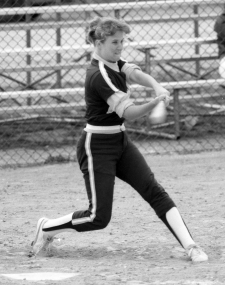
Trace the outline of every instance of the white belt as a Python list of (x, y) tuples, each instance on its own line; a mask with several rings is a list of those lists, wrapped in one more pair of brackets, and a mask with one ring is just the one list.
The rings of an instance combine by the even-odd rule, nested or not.
[(84, 129), (85, 131), (89, 133), (106, 134), (113, 134), (118, 133), (124, 131), (125, 131), (125, 127), (124, 124), (120, 125), (110, 126), (94, 126), (89, 124), (88, 123)]

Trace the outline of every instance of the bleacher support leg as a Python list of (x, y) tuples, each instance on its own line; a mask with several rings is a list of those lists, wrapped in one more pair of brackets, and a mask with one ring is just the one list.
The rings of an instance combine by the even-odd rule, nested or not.
[(175, 89), (173, 95), (173, 102), (174, 114), (174, 118), (175, 134), (175, 138), (178, 139), (180, 138), (180, 114), (179, 97), (179, 89)]

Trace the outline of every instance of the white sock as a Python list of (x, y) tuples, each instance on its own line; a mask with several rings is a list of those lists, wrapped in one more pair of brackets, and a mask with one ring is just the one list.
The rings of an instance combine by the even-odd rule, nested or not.
[[(71, 213), (69, 214), (64, 216), (56, 219), (50, 219), (44, 224), (43, 229), (49, 229), (55, 227), (60, 226), (69, 222), (72, 221), (72, 217), (73, 213)], [(74, 229), (68, 228), (62, 228), (64, 229), (59, 229), (55, 230), (43, 231), (49, 236), (54, 236), (60, 233), (65, 232), (74, 232)]]
[(185, 249), (192, 244), (195, 244), (194, 240), (192, 238), (189, 233), (187, 228), (183, 221), (179, 212), (177, 208), (176, 207), (172, 207), (166, 214), (166, 217), (167, 221), (180, 241)]

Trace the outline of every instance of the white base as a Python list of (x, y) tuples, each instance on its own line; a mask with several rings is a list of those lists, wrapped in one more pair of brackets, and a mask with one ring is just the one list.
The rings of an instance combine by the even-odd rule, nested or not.
[(62, 280), (68, 278), (70, 278), (81, 274), (79, 273), (63, 273), (57, 272), (59, 273), (53, 272), (39, 272), (35, 273), (27, 273), (9, 274), (1, 274), (2, 276), (7, 277), (12, 279), (23, 280), (33, 281), (52, 280)]

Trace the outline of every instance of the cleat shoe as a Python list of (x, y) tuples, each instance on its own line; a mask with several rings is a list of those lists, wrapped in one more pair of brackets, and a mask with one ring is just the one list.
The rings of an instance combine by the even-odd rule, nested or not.
[(206, 253), (204, 253), (204, 252), (199, 246), (195, 245), (191, 245), (187, 248), (188, 254), (188, 255), (191, 259), (192, 261), (196, 263), (199, 262), (203, 262), (208, 261), (208, 257)]
[(48, 220), (47, 218), (40, 218), (38, 221), (37, 226), (36, 233), (34, 241), (32, 241), (31, 246), (33, 247), (32, 254), (36, 256), (41, 250), (46, 251), (50, 250), (49, 249), (49, 245), (53, 242), (53, 237), (52, 237), (42, 230), (44, 225)]

